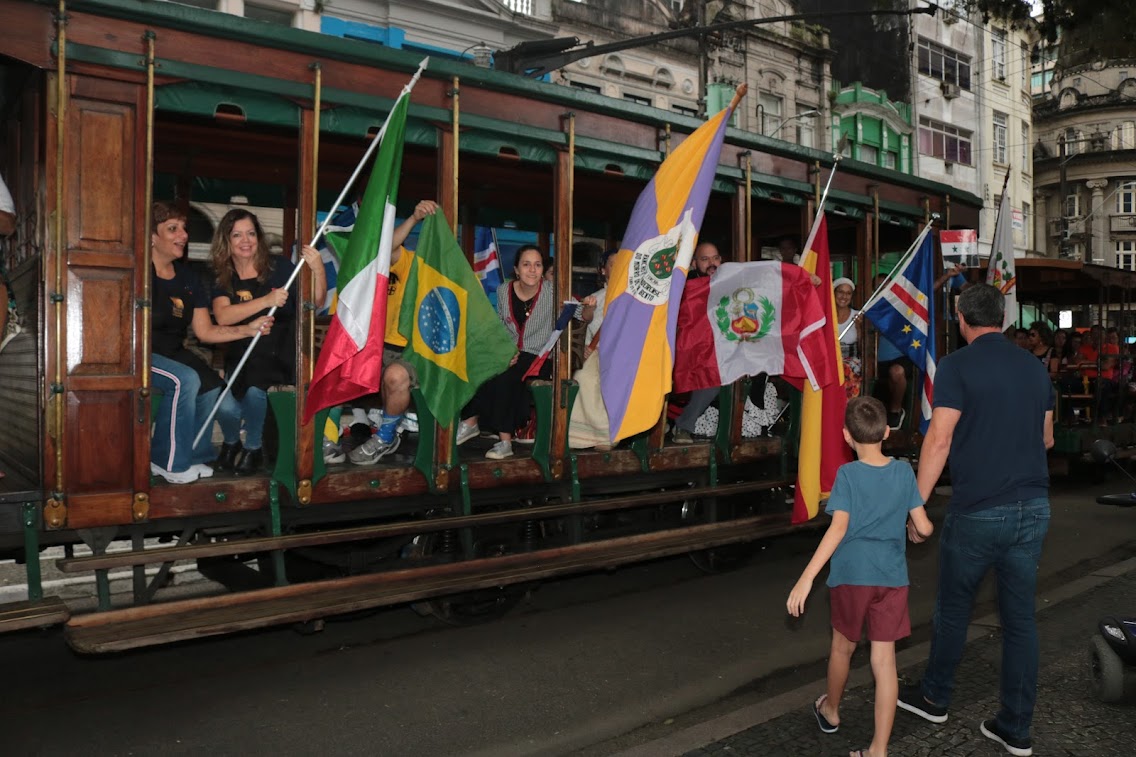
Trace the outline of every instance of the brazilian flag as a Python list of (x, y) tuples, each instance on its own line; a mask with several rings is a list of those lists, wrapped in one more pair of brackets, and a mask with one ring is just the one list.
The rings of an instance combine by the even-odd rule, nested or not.
[(431, 412), (441, 425), (447, 426), (485, 381), (505, 371), (517, 350), (441, 213), (435, 213), (424, 219), (414, 261), (407, 280), (399, 318), (399, 331), (409, 342), (402, 355), (417, 371), (420, 387)]

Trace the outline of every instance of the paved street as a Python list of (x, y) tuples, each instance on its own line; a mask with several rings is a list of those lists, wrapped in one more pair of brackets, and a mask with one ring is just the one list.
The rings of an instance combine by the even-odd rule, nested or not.
[[(1035, 755), (1131, 756), (1136, 753), (1136, 702), (1108, 706), (1095, 698), (1090, 685), (1087, 648), (1090, 635), (1100, 615), (1136, 611), (1136, 564), (1133, 571), (1040, 613), (1040, 631), (1042, 655), (1038, 705), (1033, 736)], [(947, 724), (935, 725), (900, 710), (891, 744), (891, 754), (915, 757), (938, 755), (979, 756), (1005, 754), (1003, 749), (978, 733), (978, 723), (997, 712), (998, 669), (1001, 639), (996, 629), (969, 643), (958, 678), (955, 700)], [(687, 753), (687, 757), (718, 757), (754, 755), (804, 756), (841, 755), (868, 745), (872, 731), (873, 690), (869, 684), (851, 689), (842, 707), (840, 732), (829, 735), (821, 734), (808, 707), (775, 718), (730, 737)], [(924, 666), (920, 664), (901, 670), (901, 675), (912, 681), (917, 680)], [(866, 666), (866, 650), (858, 650), (857, 659)]]

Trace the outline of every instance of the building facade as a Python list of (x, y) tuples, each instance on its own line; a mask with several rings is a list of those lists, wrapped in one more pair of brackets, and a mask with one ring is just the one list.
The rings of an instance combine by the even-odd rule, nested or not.
[(846, 145), (843, 151), (847, 157), (905, 173), (912, 174), (912, 149), (913, 129), (910, 104), (900, 102), (892, 102), (884, 92), (867, 88), (860, 81), (843, 88), (834, 82), (832, 113), (832, 128), (838, 146), (843, 139)]

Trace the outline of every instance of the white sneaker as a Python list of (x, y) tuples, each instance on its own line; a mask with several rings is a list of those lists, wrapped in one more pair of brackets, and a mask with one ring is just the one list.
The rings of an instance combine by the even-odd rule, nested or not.
[(190, 470), (197, 470), (199, 478), (208, 478), (214, 476), (214, 469), (206, 464), (195, 464), (190, 467)]
[(486, 459), (501, 460), (513, 456), (513, 451), (511, 441), (498, 441), (485, 455)]
[(415, 412), (407, 412), (403, 417), (399, 425), (398, 432), (405, 431), (409, 433), (419, 433), (419, 427), (418, 418)]
[(200, 472), (191, 467), (185, 471), (181, 472), (172, 472), (158, 466), (152, 462), (150, 467), (152, 475), (158, 476), (170, 483), (179, 484), (190, 483), (197, 480), (200, 476)]
[(329, 439), (325, 437), (322, 444), (322, 453), (325, 464), (337, 464), (345, 462), (346, 458), (341, 446), (333, 442)]
[(456, 440), (456, 445), (461, 445), (473, 438), (477, 438), (480, 434), (480, 430), (478, 424), (469, 424), (463, 421), (459, 425)]
[(353, 465), (370, 465), (375, 464), (385, 456), (394, 452), (399, 447), (401, 436), (395, 435), (392, 441), (388, 443), (382, 442), (376, 435), (349, 453), (348, 458)]

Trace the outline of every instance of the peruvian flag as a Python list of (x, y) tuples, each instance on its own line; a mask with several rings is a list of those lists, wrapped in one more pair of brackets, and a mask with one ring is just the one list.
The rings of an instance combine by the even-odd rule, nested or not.
[(817, 390), (835, 380), (835, 372), (825, 348), (824, 334), (825, 314), (809, 274), (798, 266), (774, 261), (748, 263), (726, 263), (710, 278), (696, 278), (687, 283), (679, 310), (674, 378), (675, 391), (682, 392), (725, 385), (743, 377), (764, 373), (806, 380)]
[(385, 333), (392, 236), (395, 225), (395, 205), (403, 151), (405, 125), (410, 91), (408, 86), (396, 103), (381, 134), (377, 157), (349, 239), (328, 235), (329, 243), (343, 245), (338, 280), (338, 305), (317, 362), (305, 404), (304, 422), (308, 423), (320, 409), (340, 404), (379, 390), (382, 371), (382, 355)]

